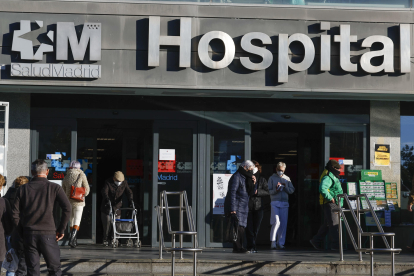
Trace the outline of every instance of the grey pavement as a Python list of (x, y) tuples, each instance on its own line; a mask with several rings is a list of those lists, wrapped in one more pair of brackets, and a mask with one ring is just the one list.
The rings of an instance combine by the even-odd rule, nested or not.
[[(267, 261), (271, 262), (278, 261), (303, 261), (310, 262), (314, 261), (331, 262), (335, 262), (339, 260), (339, 253), (334, 251), (317, 251), (310, 248), (293, 248), (282, 250), (271, 250), (267, 248), (259, 248), (259, 253), (251, 254), (233, 254), (231, 248), (205, 248), (202, 253), (198, 255), (198, 259), (208, 261), (226, 260), (237, 261)], [(109, 247), (104, 247), (100, 245), (81, 245), (75, 249), (65, 246), (61, 246), (61, 258), (64, 259), (112, 259), (116, 260), (159, 259), (158, 248), (144, 247), (139, 249), (135, 248), (122, 247), (114, 249)], [(397, 254), (395, 259), (397, 263), (414, 263), (414, 254), (410, 252), (404, 252), (398, 255)], [(344, 261), (358, 261), (358, 256), (356, 252), (352, 250), (348, 250), (344, 252)], [(375, 254), (374, 258), (376, 262), (390, 262), (390, 254)], [(168, 260), (172, 257), (170, 253), (163, 252), (163, 258)], [(369, 255), (363, 254), (363, 261), (369, 261)], [(192, 254), (184, 254), (185, 259), (192, 259)]]

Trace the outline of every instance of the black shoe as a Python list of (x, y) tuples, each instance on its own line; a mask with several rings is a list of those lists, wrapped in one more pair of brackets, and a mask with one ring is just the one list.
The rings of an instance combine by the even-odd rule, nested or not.
[(317, 246), (315, 242), (311, 239), (309, 242), (310, 242), (313, 247), (317, 250), (323, 250), (321, 248)]
[(243, 248), (241, 249), (233, 249), (233, 253), (237, 253), (246, 254), (250, 253), (247, 249)]
[(73, 227), (69, 241), (69, 245), (73, 248), (77, 247), (76, 246), (76, 240), (77, 230), (74, 228)]
[(249, 249), (250, 253), (258, 253), (258, 251), (254, 248), (253, 247), (250, 251)]

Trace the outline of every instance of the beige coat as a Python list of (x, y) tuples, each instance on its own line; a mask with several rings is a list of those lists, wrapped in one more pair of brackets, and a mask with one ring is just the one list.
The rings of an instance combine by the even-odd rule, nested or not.
[[(85, 189), (85, 198), (89, 193), (90, 189), (86, 176), (82, 170), (78, 169), (68, 169), (67, 173), (62, 183), (62, 187), (66, 194), (72, 206), (85, 206), (85, 202), (81, 202), (70, 199), (71, 188), (73, 184), (76, 187), (84, 187)], [(79, 180), (77, 180), (79, 175), (80, 175)]]

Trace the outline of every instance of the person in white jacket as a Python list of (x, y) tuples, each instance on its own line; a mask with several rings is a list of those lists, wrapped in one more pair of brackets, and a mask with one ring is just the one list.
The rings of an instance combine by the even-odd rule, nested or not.
[(288, 217), (289, 202), (288, 201), (289, 196), (288, 195), (293, 193), (295, 189), (291, 182), (290, 178), (284, 174), (286, 168), (286, 164), (280, 161), (277, 165), (276, 172), (269, 179), (268, 183), (269, 191), (271, 198), (271, 214), (270, 223), (272, 226), (270, 236), (271, 245), (271, 249), (284, 249), (284, 246), (286, 238), (286, 233)]
[(70, 198), (71, 194), (71, 189), (72, 185), (78, 188), (83, 186), (85, 189), (85, 197), (88, 196), (90, 189), (87, 178), (83, 171), (79, 168), (81, 167), (80, 162), (73, 160), (70, 164), (70, 166), (65, 177), (62, 182), (62, 187), (66, 194), (72, 206), (72, 210), (69, 223), (70, 225), (70, 232), (69, 245), (74, 249), (77, 245), (77, 233), (78, 233), (83, 211), (85, 204), (85, 202), (76, 201)]

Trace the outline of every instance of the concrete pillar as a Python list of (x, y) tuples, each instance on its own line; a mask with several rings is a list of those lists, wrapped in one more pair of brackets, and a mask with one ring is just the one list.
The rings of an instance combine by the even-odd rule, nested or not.
[[(400, 202), (401, 196), (400, 190), (401, 174), (400, 138), (400, 103), (395, 101), (371, 101), (370, 106), (370, 169), (382, 170), (383, 179), (387, 182), (396, 182), (398, 189), (398, 196)], [(374, 161), (374, 144), (390, 144), (390, 152), (391, 162), (390, 166), (375, 166)]]
[(7, 186), (4, 192), (11, 186), (15, 178), (19, 176), (30, 176), (30, 94), (16, 93), (0, 93), (0, 101), (9, 102), (10, 106), (9, 113), (9, 138), (8, 143), (7, 166)]

